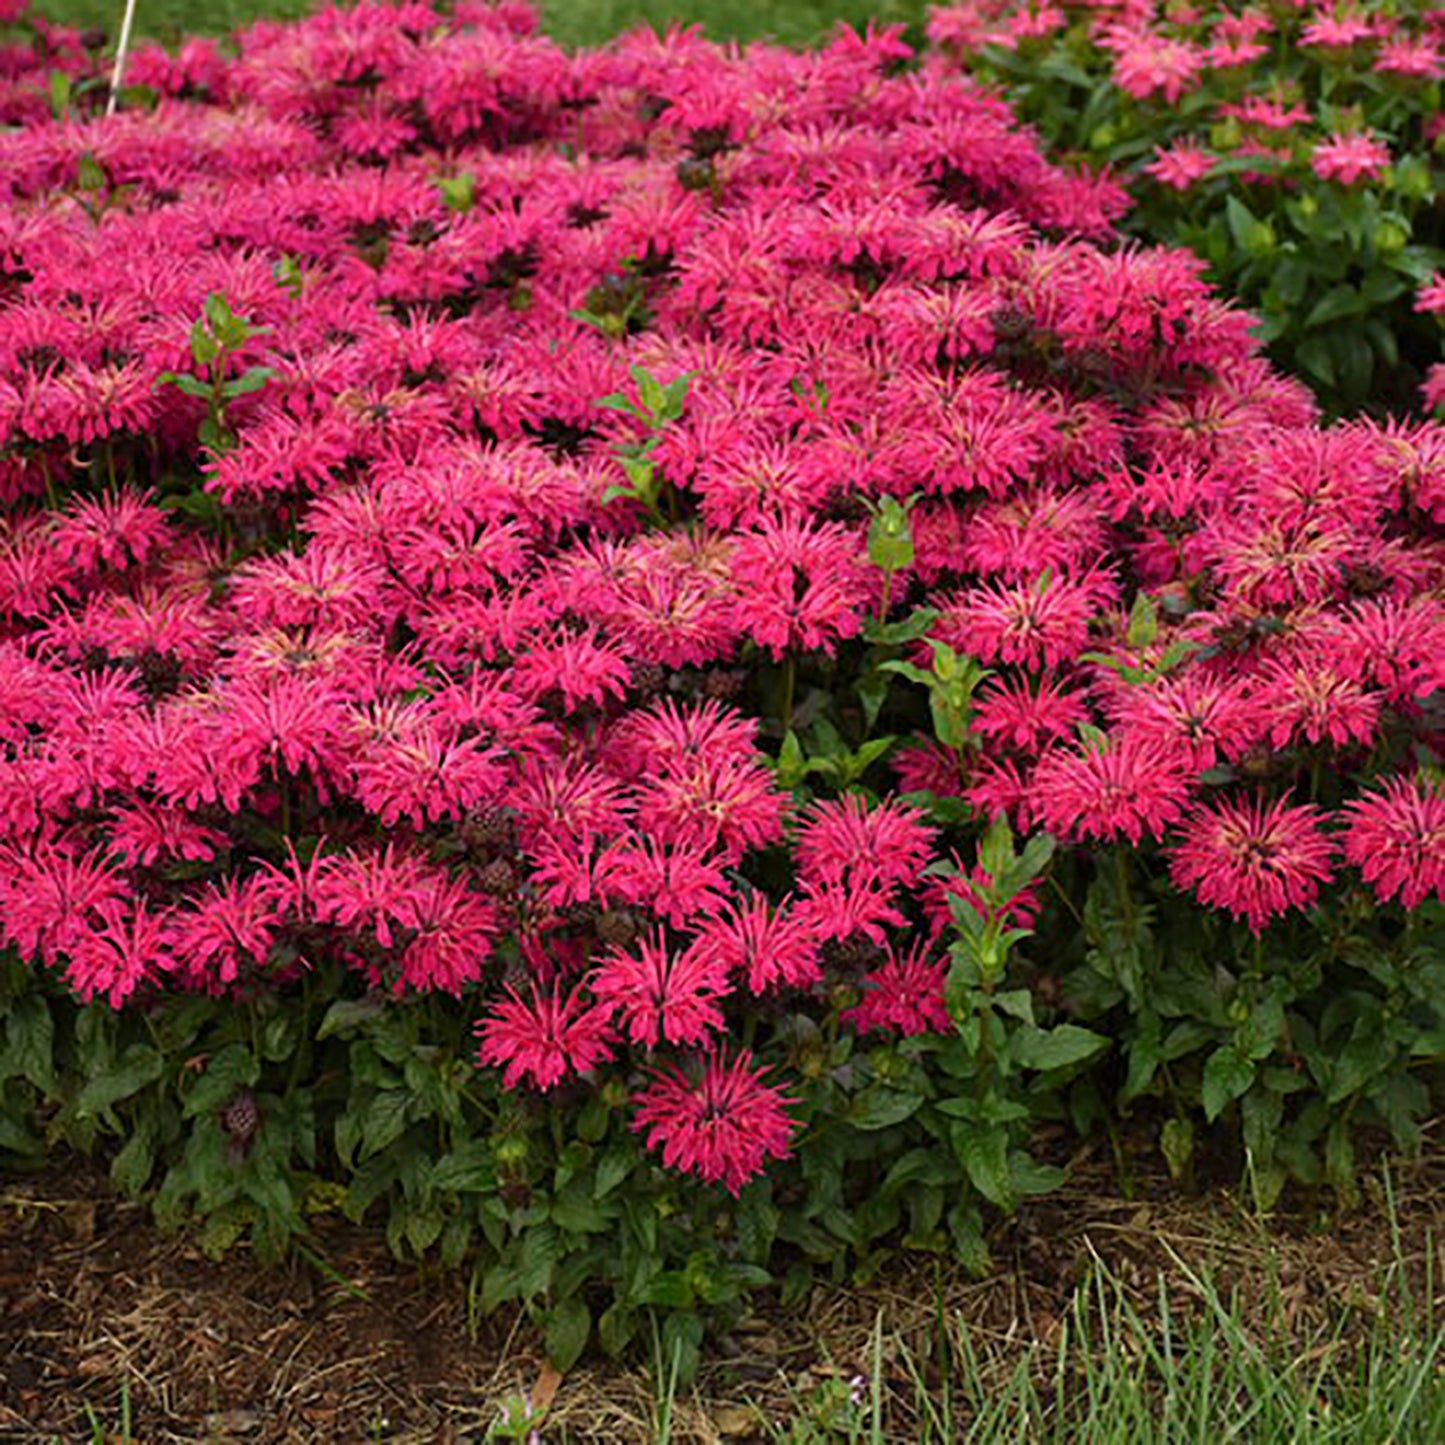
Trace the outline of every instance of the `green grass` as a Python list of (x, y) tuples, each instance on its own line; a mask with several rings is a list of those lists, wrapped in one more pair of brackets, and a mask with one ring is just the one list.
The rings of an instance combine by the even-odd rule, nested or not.
[(1099, 1262), (1077, 1292), (1052, 1341), (1016, 1345), (978, 1338), (959, 1315), (942, 1312), (932, 1339), (922, 1343), (891, 1336), (879, 1316), (868, 1378), (832, 1380), (798, 1401), (790, 1419), (763, 1424), (773, 1445), (950, 1445), (1016, 1445), (1234, 1445), (1436, 1445), (1445, 1438), (1445, 1324), (1434, 1310), (1435, 1270), (1427, 1267), (1424, 1285), (1412, 1288), (1399, 1259), (1386, 1270), (1378, 1298), (1342, 1306), (1334, 1319), (1299, 1338), (1284, 1330), (1285, 1300), (1274, 1294), (1275, 1315), (1249, 1321), (1211, 1279), (1179, 1263), (1170, 1283), (1159, 1276), (1150, 1305), (1144, 1305)]
[[(752, 0), (541, 0), (547, 30), (565, 45), (592, 45), (640, 23), (662, 28), (677, 22), (703, 25), (708, 34), (719, 39), (773, 38), (791, 44), (809, 44), (825, 36), (840, 19), (860, 26), (873, 17), (917, 24), (924, 14), (926, 0), (774, 0), (760, 4)], [(261, 17), (295, 17), (314, 7), (305, 0), (139, 0), (136, 24), (138, 33), (163, 38), (194, 32), (222, 33)], [(39, 0), (37, 9), (56, 20), (80, 26), (102, 26), (117, 34), (123, 6), (115, 0)]]

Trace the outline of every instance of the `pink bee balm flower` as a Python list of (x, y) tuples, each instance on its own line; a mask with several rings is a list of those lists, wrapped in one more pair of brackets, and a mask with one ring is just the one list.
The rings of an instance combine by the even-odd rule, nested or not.
[(1115, 83), (1136, 99), (1146, 99), (1158, 93), (1170, 105), (1175, 105), (1186, 90), (1192, 89), (1203, 67), (1204, 54), (1200, 46), (1149, 32), (1127, 30), (1121, 26), (1110, 35), (1107, 44), (1115, 56), (1113, 75)]
[(748, 990), (757, 995), (779, 986), (804, 987), (821, 977), (818, 935), (806, 917), (781, 906), (774, 909), (763, 895), (754, 895), (736, 905), (726, 914), (706, 920), (691, 950), (710, 955), (729, 975), (735, 972), (744, 976)]
[(1208, 176), (1215, 166), (1217, 158), (1192, 139), (1187, 137), (1176, 141), (1170, 147), (1155, 147), (1155, 159), (1142, 169), (1161, 184), (1183, 192)]
[(1346, 861), (1357, 868), (1381, 900), (1397, 898), (1405, 908), (1415, 909), (1430, 896), (1445, 897), (1445, 797), (1419, 779), (1392, 778), (1380, 791), (1354, 799), (1345, 806), (1351, 820), (1343, 842)]
[(1221, 105), (1219, 109), (1220, 116), (1225, 119), (1234, 118), (1247, 125), (1270, 131), (1287, 131), (1300, 124), (1307, 124), (1312, 118), (1308, 110), (1298, 105), (1286, 106), (1278, 100), (1252, 94), (1239, 102)]
[(1320, 830), (1321, 810), (1308, 805), (1292, 805), (1284, 797), (1268, 805), (1260, 801), (1226, 800), (1195, 812), (1189, 820), (1185, 840), (1174, 848), (1170, 871), (1177, 886), (1192, 890), (1200, 901), (1246, 919), (1252, 931), (1258, 935), (1273, 917), (1314, 903), (1320, 886), (1331, 878), (1334, 844)]
[(720, 1183), (734, 1196), (762, 1170), (768, 1158), (786, 1158), (796, 1125), (785, 1110), (793, 1100), (780, 1089), (763, 1083), (764, 1070), (754, 1069), (750, 1052), (743, 1050), (730, 1060), (723, 1055), (709, 1056), (696, 1080), (677, 1066), (660, 1071), (639, 1095), (633, 1128), (646, 1134), (648, 1148), (660, 1149), (665, 1166), (696, 1174), (707, 1183)]
[(887, 802), (871, 808), (859, 794), (849, 794), (840, 801), (815, 803), (801, 829), (795, 855), (805, 891), (813, 892), (828, 888), (847, 889), (909, 885), (920, 877), (933, 840), (933, 830), (925, 825), (921, 811), (896, 802)]
[(609, 1011), (587, 1004), (578, 991), (561, 999), (555, 989), (548, 995), (534, 990), (529, 1002), (510, 989), (479, 1028), (482, 1039), (479, 1060), (482, 1065), (503, 1066), (503, 1084), (509, 1089), (528, 1079), (542, 1091), (548, 1091), (570, 1072), (586, 1072), (611, 1057), (613, 1034)]
[(1421, 388), (1422, 403), (1427, 410), (1434, 411), (1445, 407), (1445, 363), (1437, 363), (1431, 367)]
[(1356, 13), (1348, 12), (1339, 15), (1319, 14), (1302, 28), (1301, 37), (1302, 44), (1332, 49), (1347, 49), (1374, 38), (1377, 33), (1377, 23)]
[(1425, 285), (1417, 292), (1415, 307), (1417, 311), (1428, 313), (1445, 313), (1445, 272), (1436, 271)]
[(1090, 620), (1112, 594), (1112, 582), (1096, 575), (1077, 579), (1041, 574), (1036, 581), (982, 584), (959, 594), (942, 609), (936, 630), (943, 642), (984, 662), (1015, 663), (1029, 668), (1054, 667), (1073, 660), (1086, 644)]
[(654, 1048), (661, 1041), (677, 1044), (701, 1044), (723, 1025), (723, 1017), (717, 1001), (732, 990), (726, 962), (708, 949), (670, 950), (661, 931), (639, 943), (636, 954), (618, 949), (607, 956), (591, 977), (592, 990), (609, 1012), (620, 1011), (626, 1033), (632, 1042)]
[(1336, 133), (1314, 147), (1311, 162), (1314, 173), (1323, 180), (1337, 180), (1346, 185), (1354, 184), (1360, 178), (1375, 180), (1391, 162), (1388, 148), (1365, 133), (1346, 135)]
[(878, 969), (865, 974), (862, 980), (863, 998), (859, 1004), (843, 1012), (840, 1019), (862, 1033), (891, 1029), (905, 1036), (948, 1033), (953, 1025), (943, 996), (948, 966), (946, 958), (930, 960), (926, 957), (928, 943), (919, 943), (902, 955), (891, 952), (886, 962)]
[(1146, 834), (1157, 835), (1182, 815), (1193, 771), (1183, 750), (1156, 738), (1123, 734), (1100, 747), (1078, 752), (1058, 750), (1045, 755), (1034, 776), (1030, 799), (1044, 825), (1051, 831), (1076, 839), (1126, 839), (1137, 845)]
[(1377, 72), (1428, 81), (1439, 78), (1445, 70), (1440, 50), (1428, 40), (1400, 39), (1384, 46), (1379, 53), (1374, 65)]

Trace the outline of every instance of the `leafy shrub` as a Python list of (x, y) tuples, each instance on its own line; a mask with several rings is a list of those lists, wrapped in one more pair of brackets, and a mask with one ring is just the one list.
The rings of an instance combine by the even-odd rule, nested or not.
[(480, 1305), (527, 1300), (565, 1361), (591, 1336), (623, 1349), (644, 1309), (669, 1311), (669, 1349), (695, 1350), (698, 1307), (738, 1311), (752, 1287), (876, 1263), (898, 1246), (983, 1255), (987, 1213), (1061, 1180), (1035, 1153), (1040, 1120), (1088, 1128), (1134, 1107), (1181, 1172), (1202, 1123), (1233, 1140), (1263, 1205), (1291, 1178), (1349, 1189), (1359, 1126), (1415, 1137), (1441, 1051), (1445, 800), (1439, 788), (1445, 432), (1433, 422), (1319, 426), (1309, 394), (1260, 360), (1246, 315), (1213, 298), (1188, 253), (1114, 246), (1119, 190), (1048, 163), (998, 100), (935, 66), (910, 74), (896, 34), (843, 35), (814, 55), (640, 35), (569, 57), (510, 5), (340, 10), (135, 64), (161, 101), (105, 120), (31, 106), (54, 50), (16, 77), (8, 104), (24, 125), (0, 137), (0, 740), (0, 933), (9, 950), (0, 1096), (4, 1148), (105, 1147), (117, 1182), (218, 1249), (243, 1236), (276, 1253), (321, 1209), (384, 1215), (394, 1248), (476, 1259)]
[(1187, 245), (1206, 259), (1220, 286), (1258, 311), (1271, 357), (1308, 380), (1330, 412), (1409, 407), (1440, 352), (1440, 330), (1413, 307), (1445, 260), (1440, 195), (1445, 136), (1441, 123), (1442, 33), (1439, 9), (1414, 3), (1362, 7), (1028, 4), (1005, 0), (966, 0), (933, 10), (927, 31), (949, 61), (1002, 86), (1022, 118), (1037, 126), (1052, 150), (1071, 153), (1126, 179), (1138, 203), (1128, 228), (1156, 242)]

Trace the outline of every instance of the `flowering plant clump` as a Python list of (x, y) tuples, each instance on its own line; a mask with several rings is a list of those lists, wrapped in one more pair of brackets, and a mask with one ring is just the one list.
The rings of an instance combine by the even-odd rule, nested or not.
[(1417, 405), (1424, 385), (1427, 411), (1441, 399), (1441, 331), (1425, 312), (1445, 256), (1440, 207), (1445, 130), (1441, 122), (1441, 83), (1445, 76), (1445, 32), (1438, 7), (1411, 2), (1387, 7), (1339, 5), (1035, 4), (1004, 0), (964, 0), (932, 10), (927, 29), (947, 68), (959, 67), (998, 84), (1058, 151), (1075, 154), (1127, 184), (1137, 204), (1128, 225), (1137, 234), (1194, 248), (1223, 287), (1258, 309), (1270, 356), (1307, 379), (1331, 412)]
[(1189, 253), (1118, 244), (1119, 188), (1048, 162), (1000, 101), (884, 32), (844, 32), (817, 53), (724, 50), (684, 32), (568, 55), (540, 36), (522, 5), (363, 5), (169, 54), (142, 50), (131, 74), (156, 94), (108, 119), (30, 105), (59, 44), (11, 67), (0, 175), (0, 939), (8, 948), (0, 1145), (122, 1136), (112, 1169), (170, 1225), (201, 1215), (207, 1244), (282, 1247), (314, 1208), (385, 1209), (394, 1248), (480, 1254), (483, 1305), (523, 1298), (544, 1314), (553, 1355), (626, 1346), (642, 1308), (671, 1308), (669, 1348), (696, 1349), (699, 1307), (738, 1309), (749, 1288), (900, 1246), (982, 1253), (983, 1215), (1063, 1177), (1029, 1153), (1031, 1120), (1138, 1104), (1181, 1171), (1197, 1117), (1231, 1123), (1266, 1202), (1291, 1177), (1352, 1188), (1351, 1126), (1377, 1125), (1407, 1145), (1431, 1101), (1422, 1073), (1441, 1051), (1445, 428), (1428, 421), (1320, 426), (1310, 393), (1262, 361), (1247, 315), (1215, 297)]

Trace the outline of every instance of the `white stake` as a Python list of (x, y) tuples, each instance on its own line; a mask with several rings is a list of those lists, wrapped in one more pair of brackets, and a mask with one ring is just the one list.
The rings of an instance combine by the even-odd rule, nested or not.
[(117, 106), (136, 7), (138, 0), (127, 0), (110, 83), (110, 91), (106, 109), (107, 116), (115, 113)]

